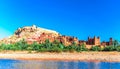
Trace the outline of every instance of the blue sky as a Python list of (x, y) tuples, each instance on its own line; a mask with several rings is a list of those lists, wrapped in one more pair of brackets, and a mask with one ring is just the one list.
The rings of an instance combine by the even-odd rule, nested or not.
[(64, 35), (69, 35), (79, 37), (77, 38), (82, 39), (86, 40), (88, 36), (90, 36), (92, 37), (96, 35), (101, 37), (101, 40), (108, 40), (110, 36), (111, 37), (120, 40), (120, 30), (119, 32), (120, 26), (120, 1), (118, 0), (0, 0), (0, 38), (3, 38), (10, 35), (14, 33), (15, 30), (19, 27), (26, 26), (30, 26), (34, 24), (40, 27), (42, 27), (55, 30), (59, 32)]

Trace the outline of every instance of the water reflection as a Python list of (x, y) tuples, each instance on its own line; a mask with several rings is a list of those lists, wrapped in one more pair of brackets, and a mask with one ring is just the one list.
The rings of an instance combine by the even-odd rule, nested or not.
[(120, 65), (120, 63), (117, 63), (113, 62), (115, 63), (105, 62), (83, 62), (75, 61), (71, 62), (61, 61), (38, 61), (36, 60), (32, 61), (34, 60), (27, 61), (13, 60), (4, 59), (0, 59), (0, 69), (119, 69)]

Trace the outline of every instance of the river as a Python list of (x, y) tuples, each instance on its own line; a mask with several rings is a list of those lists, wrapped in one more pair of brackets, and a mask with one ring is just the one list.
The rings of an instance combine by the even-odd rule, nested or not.
[(118, 62), (88, 62), (86, 61), (87, 62), (77, 61), (49, 61), (45, 60), (47, 61), (33, 60), (18, 60), (4, 59), (0, 59), (0, 69), (120, 69), (120, 63)]

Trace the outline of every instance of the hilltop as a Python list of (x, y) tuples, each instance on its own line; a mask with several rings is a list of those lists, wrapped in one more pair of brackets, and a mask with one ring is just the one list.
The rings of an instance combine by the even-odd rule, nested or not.
[[(55, 37), (60, 36), (60, 34), (58, 32), (51, 30), (39, 27), (38, 27), (35, 25), (31, 26), (27, 26), (20, 28), (17, 29), (13, 35), (8, 37), (9, 38), (5, 38), (0, 41), (2, 43), (11, 44), (19, 41), (23, 39), (24, 39), (29, 42), (31, 41), (32, 42), (37, 41), (40, 37), (40, 36), (44, 34), (51, 35)], [(47, 38), (46, 37), (46, 39), (47, 39)]]

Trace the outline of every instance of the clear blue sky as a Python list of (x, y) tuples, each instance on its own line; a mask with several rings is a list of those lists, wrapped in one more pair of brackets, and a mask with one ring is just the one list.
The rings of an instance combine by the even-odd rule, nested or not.
[(27, 26), (25, 25), (30, 26), (34, 24), (38, 26), (46, 28), (55, 30), (61, 33), (61, 34), (75, 36), (79, 38), (80, 39), (84, 39), (86, 40), (88, 36), (93, 36), (91, 37), (95, 36), (93, 35), (100, 36), (102, 40), (108, 40), (110, 36), (116, 39), (120, 39), (120, 1), (118, 0), (0, 0), (0, 38), (11, 35), (18, 27)]

